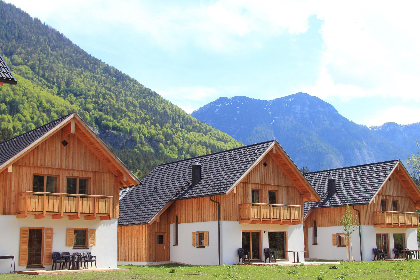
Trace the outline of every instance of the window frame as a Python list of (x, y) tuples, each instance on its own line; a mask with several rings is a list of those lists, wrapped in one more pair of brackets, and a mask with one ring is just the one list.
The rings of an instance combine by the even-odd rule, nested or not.
[[(252, 189), (251, 192), (251, 203), (262, 203), (260, 202), (261, 200), (261, 190), (259, 189)], [(258, 202), (254, 202), (254, 192), (257, 193), (258, 193)]]
[(381, 206), (381, 211), (383, 212), (387, 211), (387, 201), (386, 199), (382, 199), (380, 204)]
[[(73, 228), (73, 236), (74, 234), (73, 243), (73, 249), (89, 249), (89, 236), (88, 238), (89, 229), (87, 228)], [(76, 237), (77, 237), (75, 232), (76, 230), (79, 231), (85, 231), (85, 240), (84, 245), (76, 245)]]
[(393, 200), (392, 203), (392, 211), (396, 211), (397, 213), (398, 209), (398, 201), (397, 200)]
[[(67, 176), (66, 179), (66, 193), (69, 194), (74, 194), (89, 195), (90, 193), (90, 184), (91, 178), (87, 177), (69, 176)], [(76, 193), (69, 193), (68, 190), (68, 179), (76, 179)], [(79, 187), (80, 183), (80, 179), (86, 179), (87, 181), (87, 189), (86, 193), (81, 194), (80, 191)]]
[[(268, 190), (268, 203), (271, 204), (278, 204), (278, 191), (276, 190)], [(270, 193), (274, 193), (275, 199), (275, 203), (270, 203)]]
[(347, 246), (346, 241), (347, 236), (348, 238), (347, 234), (343, 233), (338, 233), (336, 234), (337, 242), (337, 247), (345, 247)]
[[(197, 248), (204, 248), (208, 246), (209, 246), (209, 231), (196, 231), (192, 233), (193, 235), (193, 246)], [(194, 242), (195, 240), (195, 244), (194, 246)]]
[(318, 245), (317, 240), (317, 227), (316, 220), (314, 220), (313, 227), (313, 241), (312, 245)]
[[(43, 191), (40, 192), (47, 192), (46, 187), (47, 189), (47, 185), (48, 177), (51, 177), (56, 178), (57, 182), (57, 184), (55, 192), (49, 192), (52, 193), (58, 193), (60, 188), (59, 187), (59, 181), (60, 183), (59, 175), (55, 175), (51, 174), (47, 175), (47, 174), (34, 173), (32, 177), (32, 191), (35, 192), (34, 189), (34, 180), (35, 176), (43, 177), (44, 179), (43, 187)], [(35, 191), (38, 192), (40, 191)]]
[(178, 215), (175, 216), (174, 231), (174, 246), (178, 246), (179, 236), (178, 237), (179, 226)]

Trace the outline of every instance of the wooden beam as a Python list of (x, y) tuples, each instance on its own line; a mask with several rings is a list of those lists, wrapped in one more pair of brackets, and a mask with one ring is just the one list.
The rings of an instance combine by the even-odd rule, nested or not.
[(75, 220), (81, 218), (79, 216), (75, 215), (71, 215), (67, 217), (69, 217), (69, 220)]
[(25, 218), (28, 216), (25, 214), (18, 214), (17, 213), (16, 218), (20, 219), (21, 218)]
[(41, 214), (34, 215), (36, 216), (33, 218), (37, 219), (41, 219), (45, 218), (45, 216), (43, 213)]
[(111, 218), (108, 214), (108, 216), (101, 216), (100, 219), (101, 221), (106, 220), (111, 220)]
[(96, 218), (96, 216), (94, 215), (87, 215), (89, 216), (84, 216), (84, 219), (87, 220), (95, 220)]
[(115, 177), (115, 181), (119, 182), (120, 181), (126, 181), (127, 180), (126, 175), (127, 174), (123, 174), (123, 175)]
[(12, 173), (13, 169), (11, 164), (10, 166), (9, 166), (0, 173)]
[(63, 129), (63, 138), (68, 135), (70, 134), (74, 134), (75, 132), (75, 123), (74, 119), (72, 119), (69, 124), (66, 125)]

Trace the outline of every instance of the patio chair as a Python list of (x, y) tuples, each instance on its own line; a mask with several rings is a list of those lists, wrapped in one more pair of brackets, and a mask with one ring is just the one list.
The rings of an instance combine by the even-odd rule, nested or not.
[(397, 248), (393, 248), (394, 258), (397, 259), (401, 258), (403, 256), (402, 252), (400, 252)]
[(385, 255), (383, 251), (381, 249), (373, 248), (374, 258), (374, 260), (382, 260), (380, 259), (384, 260), (385, 259)]
[(61, 256), (62, 255), (58, 252), (53, 252), (52, 255), (52, 262), (53, 262), (52, 266), (52, 270), (57, 270), (57, 265), (60, 264), (60, 269), (62, 269), (64, 265), (65, 261)]
[(243, 248), (239, 248), (238, 250), (239, 262), (240, 264), (242, 259), (242, 263), (244, 263), (246, 259), (247, 261), (248, 259), (248, 263), (250, 263), (250, 259), (249, 255)]
[[(70, 269), (71, 263), (71, 261), (70, 252), (62, 252), (61, 255), (61, 257), (64, 261), (63, 266), (67, 268), (68, 269)], [(67, 266), (68, 264), (68, 268)]]
[(88, 268), (88, 263), (91, 263), (91, 267), (93, 267), (93, 263), (95, 263), (95, 268), (97, 267), (96, 260), (96, 256), (92, 256), (91, 252), (87, 251), (89, 252), (84, 252), (83, 255), (83, 260), (85, 268)]
[(269, 264), (273, 259), (275, 263), (276, 261), (276, 259), (274, 251), (272, 251), (268, 248), (264, 248), (264, 254), (265, 256), (264, 261), (265, 263), (268, 258), (269, 260)]
[(406, 253), (405, 251), (406, 255), (406, 259), (408, 260), (413, 259), (415, 258), (415, 254), (414, 251), (410, 251), (410, 249), (406, 248), (405, 247)]

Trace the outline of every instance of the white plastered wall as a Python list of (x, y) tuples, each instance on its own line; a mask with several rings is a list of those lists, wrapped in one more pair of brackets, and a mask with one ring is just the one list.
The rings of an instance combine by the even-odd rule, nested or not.
[[(27, 270), (25, 266), (18, 266), (19, 254), (19, 250), (20, 228), (31, 227), (36, 227), (53, 228), (53, 252), (76, 252), (91, 251), (97, 258), (97, 266), (101, 268), (116, 268), (117, 264), (117, 227), (118, 219), (113, 219), (106, 221), (102, 221), (98, 218), (92, 221), (88, 221), (83, 219), (77, 220), (68, 220), (67, 216), (62, 219), (52, 220), (51, 216), (41, 219), (34, 219), (34, 215), (30, 215), (26, 218), (21, 219), (17, 219), (15, 215), (0, 215), (0, 255), (15, 255), (16, 270)], [(77, 250), (70, 247), (65, 246), (67, 228), (83, 228), (96, 229), (96, 245), (87, 249), (81, 249)], [(11, 260), (0, 260), (0, 273), (9, 273)], [(51, 265), (47, 265), (46, 270), (51, 269)]]
[[(343, 233), (343, 227), (339, 226), (333, 227), (317, 227), (318, 237), (318, 245), (312, 245), (313, 235), (313, 228), (308, 228), (309, 258), (323, 259), (328, 260), (347, 260), (346, 247), (338, 247), (332, 245), (332, 235), (338, 233)], [(391, 255), (390, 257), (395, 258), (392, 249), (394, 246), (393, 233), (404, 233), (406, 238), (406, 246), (410, 249), (418, 249), (417, 240), (417, 234), (416, 229), (394, 228), (383, 228), (371, 226), (361, 226), (362, 244), (362, 256), (364, 261), (371, 261), (373, 258), (373, 253), (372, 249), (376, 247), (376, 233), (388, 233), (389, 247)], [(351, 236), (353, 251), (353, 257), (355, 261), (360, 261), (360, 248), (359, 229), (353, 232)]]
[[(178, 225), (178, 245), (174, 247), (174, 223), (170, 227), (170, 261), (196, 265), (218, 265), (218, 230), (217, 221), (212, 222), (194, 223), (184, 223)], [(287, 240), (287, 250), (294, 251), (299, 251), (299, 258), (302, 263), (304, 260), (304, 247), (303, 224), (297, 225), (274, 225), (240, 224), (236, 221), (221, 221), (221, 264), (238, 264), (238, 258), (237, 250), (242, 247), (242, 230), (260, 230), (262, 238), (261, 256), (263, 256), (263, 249), (268, 247), (268, 231), (285, 231)], [(209, 231), (209, 246), (205, 248), (195, 248), (192, 244), (192, 232), (197, 231)], [(293, 253), (287, 253), (288, 260), (293, 262)]]

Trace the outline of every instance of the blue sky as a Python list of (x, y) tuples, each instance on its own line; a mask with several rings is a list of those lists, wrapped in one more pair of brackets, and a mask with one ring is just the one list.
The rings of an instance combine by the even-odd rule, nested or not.
[(420, 122), (420, 97), (418, 84), (420, 80), (420, 37), (417, 32), (420, 22), (415, 1), (373, 1), (235, 1), (231, 0), (209, 1), (145, 1), (123, 0), (116, 1), (82, 0), (63, 1), (51, 0), (6, 0), (58, 30), (87, 52), (136, 79), (189, 113), (219, 97), (246, 96), (253, 98), (270, 100), (299, 92), (304, 92), (318, 97), (331, 104), (345, 117), (357, 123), (371, 126), (391, 122), (402, 124)]

